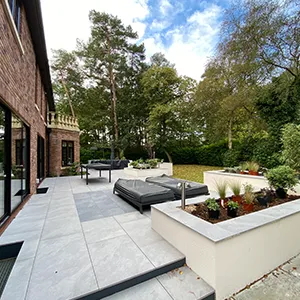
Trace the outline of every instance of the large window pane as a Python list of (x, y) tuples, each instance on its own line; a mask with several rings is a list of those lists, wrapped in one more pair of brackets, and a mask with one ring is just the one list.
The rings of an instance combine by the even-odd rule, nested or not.
[(4, 110), (0, 107), (0, 219), (2, 218), (5, 213), (5, 201), (4, 174), (4, 155), (5, 155), (4, 151), (5, 147), (4, 148), (5, 140), (5, 114)]
[(11, 209), (13, 210), (21, 203), (23, 191), (22, 189), (23, 171), (23, 165), (22, 167), (23, 161), (22, 153), (23, 139), (23, 124), (20, 119), (13, 115), (12, 118), (12, 161), (11, 184)]
[(62, 166), (71, 166), (74, 161), (74, 142), (72, 141), (62, 141)]
[(24, 197), (28, 194), (29, 190), (28, 181), (29, 156), (28, 155), (29, 151), (28, 146), (28, 129), (21, 120), (17, 117), (13, 115), (12, 118), (12, 155), (11, 186), (11, 209), (13, 210), (20, 204)]

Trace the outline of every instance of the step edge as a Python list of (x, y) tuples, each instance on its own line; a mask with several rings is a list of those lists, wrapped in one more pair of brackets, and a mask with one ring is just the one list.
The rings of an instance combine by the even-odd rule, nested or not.
[(198, 300), (215, 300), (215, 290), (209, 292), (205, 295), (201, 296)]
[(71, 299), (73, 300), (99, 300), (114, 294), (125, 290), (139, 284), (169, 272), (173, 270), (181, 267), (185, 265), (186, 261), (185, 257), (160, 266), (145, 272), (110, 285), (106, 287), (102, 288)]

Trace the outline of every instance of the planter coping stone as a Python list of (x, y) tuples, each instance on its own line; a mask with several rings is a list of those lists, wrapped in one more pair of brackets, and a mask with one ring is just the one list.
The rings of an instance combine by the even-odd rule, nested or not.
[(226, 172), (223, 170), (215, 170), (211, 171), (205, 171), (205, 173), (218, 174), (223, 174), (223, 175), (225, 174), (226, 176), (239, 177), (241, 176), (245, 178), (255, 179), (259, 179), (266, 180), (266, 179), (267, 178), (262, 175), (250, 175), (246, 174), (232, 173)]
[[(213, 224), (184, 211), (180, 208), (181, 200), (152, 205), (152, 208), (161, 212), (176, 221), (186, 226), (205, 237), (211, 241), (216, 243), (240, 234), (271, 223), (287, 217), (294, 214), (300, 213), (300, 199), (285, 203), (245, 215), (215, 224)], [(219, 196), (214, 192), (207, 196), (201, 196), (185, 200), (187, 205), (203, 202), (210, 197), (217, 197)]]

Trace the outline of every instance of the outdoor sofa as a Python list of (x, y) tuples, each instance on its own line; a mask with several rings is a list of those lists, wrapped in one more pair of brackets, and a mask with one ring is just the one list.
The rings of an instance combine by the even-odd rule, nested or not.
[(162, 187), (167, 188), (173, 191), (174, 194), (176, 199), (181, 199), (181, 192), (182, 192), (181, 188), (180, 183), (185, 182), (187, 183), (185, 191), (186, 197), (186, 198), (197, 197), (195, 196), (205, 195), (209, 195), (208, 187), (206, 185), (194, 182), (173, 178), (164, 174), (164, 175), (159, 176), (155, 177), (150, 177), (146, 178), (146, 182), (155, 184)]
[(139, 208), (141, 215), (143, 212), (143, 207), (151, 205), (168, 201), (172, 201), (175, 199), (173, 191), (169, 189), (140, 180), (129, 179), (118, 179), (114, 186), (113, 193), (117, 192), (121, 196)]

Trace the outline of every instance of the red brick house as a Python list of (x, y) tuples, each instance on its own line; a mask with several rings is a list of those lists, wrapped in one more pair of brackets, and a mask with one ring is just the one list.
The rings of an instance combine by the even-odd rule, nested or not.
[(77, 120), (73, 117), (56, 114), (55, 109), (42, 20), (40, 0), (0, 0), (0, 7), (0, 225), (28, 196), (36, 191), (37, 185), (46, 175), (59, 176), (64, 168), (73, 162), (79, 161), (79, 130)]

